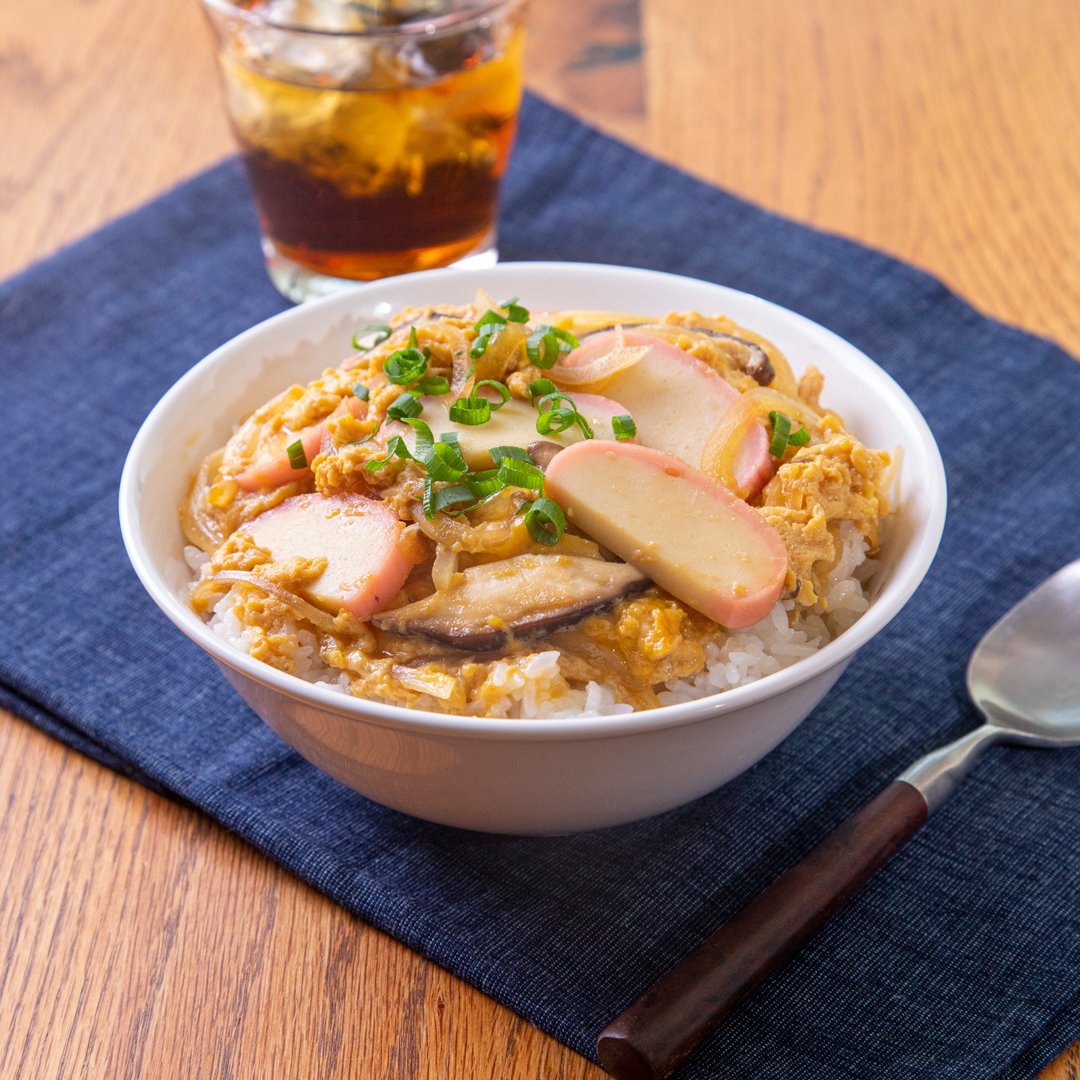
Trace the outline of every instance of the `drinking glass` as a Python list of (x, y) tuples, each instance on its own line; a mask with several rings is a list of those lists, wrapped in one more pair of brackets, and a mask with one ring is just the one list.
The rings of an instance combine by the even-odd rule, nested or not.
[(352, 0), (201, 0), (216, 37), (227, 111), (250, 179), (261, 224), (268, 273), (280, 292), (297, 302), (334, 292), (352, 283), (445, 265), (490, 265), (496, 261), (496, 220), (499, 185), (508, 161), (521, 93), (525, 0)]

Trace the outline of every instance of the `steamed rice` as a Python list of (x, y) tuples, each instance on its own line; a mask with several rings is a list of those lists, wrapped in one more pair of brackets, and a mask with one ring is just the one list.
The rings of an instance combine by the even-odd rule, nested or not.
[[(843, 547), (836, 565), (827, 576), (822, 613), (802, 614), (797, 629), (790, 626), (794, 600), (780, 600), (766, 617), (748, 629), (729, 632), (721, 643), (707, 643), (705, 667), (691, 677), (663, 682), (656, 692), (661, 705), (673, 705), (696, 700), (750, 683), (788, 667), (809, 656), (853, 624), (868, 608), (867, 585), (877, 566), (866, 554), (866, 541), (854, 526), (844, 522), (839, 529)], [(567, 688), (559, 670), (559, 652), (549, 649), (494, 663), (488, 684), (500, 692), (466, 713), (497, 718), (568, 718), (626, 714), (633, 711), (632, 706), (617, 701), (612, 689), (590, 681), (583, 690)], [(292, 623), (285, 630), (298, 641), (290, 651), (294, 675), (308, 682), (349, 695), (350, 677), (321, 660), (316, 635)], [(255, 632), (240, 621), (233, 608), (239, 591), (234, 587), (215, 604), (208, 625), (214, 634), (243, 654), (250, 654)], [(210, 557), (192, 545), (185, 548), (186, 565), (198, 578)], [(416, 707), (438, 709), (440, 703), (433, 699)]]

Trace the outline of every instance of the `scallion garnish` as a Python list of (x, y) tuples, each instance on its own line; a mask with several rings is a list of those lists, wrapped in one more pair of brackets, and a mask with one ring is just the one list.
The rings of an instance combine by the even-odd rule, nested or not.
[[(393, 328), (388, 325), (368, 325), (357, 331), (352, 337), (352, 347), (360, 351), (368, 351), (384, 341), (392, 334)], [(374, 335), (374, 339), (365, 344), (365, 339)]]
[(428, 473), (434, 480), (443, 481), (454, 481), (460, 479), (467, 471), (467, 467), (458, 450), (449, 444), (440, 441), (434, 444), (430, 453), (423, 461)]
[(611, 422), (616, 441), (624, 441), (629, 440), (635, 437), (637, 432), (636, 424), (631, 416), (627, 414), (613, 417)]
[(381, 426), (381, 422), (379, 420), (369, 434), (358, 440), (355, 440), (347, 445), (362, 445), (371, 441), (379, 431)]
[(518, 303), (519, 297), (513, 296), (508, 300), (498, 302), (498, 307), (506, 313), (507, 322), (526, 323), (530, 316), (530, 312)]
[(298, 439), (287, 446), (287, 453), (291, 468), (295, 470), (302, 470), (308, 468), (308, 462), (302, 441)]
[(579, 345), (578, 339), (568, 331), (547, 325), (540, 325), (531, 332), (526, 342), (526, 354), (530, 362), (536, 366), (545, 369), (551, 368), (563, 353), (568, 353)]
[(363, 383), (356, 383), (352, 388), (353, 395), (363, 401), (368, 401), (370, 396), (368, 388)]
[(439, 376), (425, 376), (418, 381), (417, 385), (417, 389), (422, 395), (431, 396), (440, 396), (449, 392), (450, 388), (449, 382), (445, 377)]
[(575, 423), (575, 410), (567, 408), (553, 408), (540, 413), (537, 420), (536, 427), (539, 434), (545, 435), (564, 432)]
[(422, 462), (425, 456), (429, 454), (434, 442), (434, 437), (426, 421), (410, 418), (405, 420), (416, 434), (414, 453), (415, 460)]
[(452, 422), (467, 426), (480, 426), (490, 421), (492, 410), (491, 402), (482, 398), (470, 397), (457, 399), (449, 409), (449, 417)]
[(475, 360), (483, 356), (492, 340), (507, 325), (507, 319), (496, 311), (488, 310), (475, 325), (476, 336), (470, 349), (470, 357)]
[(505, 458), (499, 462), (497, 473), (504, 485), (539, 491), (543, 491), (544, 473), (537, 465), (512, 458)]
[(387, 442), (387, 452), (385, 458), (369, 460), (364, 467), (366, 471), (379, 471), (391, 462), (395, 457), (407, 460), (414, 458), (401, 436), (394, 436)]
[(542, 496), (533, 501), (526, 512), (524, 520), (530, 535), (535, 542), (547, 546), (555, 546), (561, 538), (566, 528), (565, 514), (560, 506), (552, 500)]
[(486, 379), (476, 383), (473, 389), (471, 396), (475, 398), (479, 396), (479, 391), (482, 387), (489, 386), (495, 390), (501, 399), (498, 402), (490, 401), (491, 409), (493, 412), (498, 410), (510, 400), (511, 395), (509, 390), (503, 383), (496, 380)]
[(433, 514), (441, 511), (445, 512), (447, 507), (466, 503), (470, 505), (460, 507), (457, 513), (473, 508), (477, 505), (477, 498), (467, 483), (455, 483), (433, 490), (429, 504)]
[(414, 459), (423, 464), (432, 479), (440, 481), (455, 481), (464, 476), (468, 469), (457, 442), (443, 441), (435, 442), (429, 426), (423, 420), (407, 418), (403, 421), (410, 425), (417, 434), (413, 454)]
[(463, 480), (470, 493), (477, 498), (485, 498), (502, 490), (507, 484), (501, 477), (501, 472), (499, 468), (467, 473)]
[(535, 405), (537, 398), (554, 393), (559, 392), (557, 387), (551, 380), (544, 378), (531, 381), (529, 386), (530, 404)]
[(810, 437), (809, 432), (802, 426), (796, 432), (791, 432), (791, 421), (789, 417), (779, 411), (770, 411), (769, 418), (773, 430), (769, 450), (771, 456), (778, 459), (782, 458), (788, 445), (802, 446), (808, 444)]
[(452, 431), (443, 432), (439, 437), (439, 441), (449, 444), (460, 454), (461, 454), (459, 437), (457, 433)]
[(542, 396), (534, 403), (539, 411), (536, 427), (539, 434), (560, 433), (576, 423), (585, 439), (595, 438), (591, 427), (577, 409), (575, 402), (567, 395), (557, 391)]
[[(457, 399), (449, 409), (449, 417), (453, 422), (468, 426), (478, 426), (486, 423), (490, 420), (492, 413), (498, 410), (510, 400), (510, 392), (504, 384), (495, 380), (481, 380), (473, 388), (469, 396)], [(499, 395), (499, 401), (494, 401), (479, 394), (480, 389), (486, 386), (492, 387)]]
[(387, 417), (391, 420), (402, 420), (419, 416), (423, 410), (423, 406), (414, 394), (405, 391), (387, 408)]
[(407, 385), (416, 381), (425, 374), (430, 351), (426, 348), (422, 350), (416, 347), (415, 328), (414, 328), (407, 348), (394, 351), (383, 363), (384, 371), (391, 382), (397, 385)]
[(497, 446), (490, 448), (489, 452), (495, 464), (499, 465), (503, 460), (508, 458), (533, 464), (533, 459), (529, 452), (523, 448), (512, 446)]

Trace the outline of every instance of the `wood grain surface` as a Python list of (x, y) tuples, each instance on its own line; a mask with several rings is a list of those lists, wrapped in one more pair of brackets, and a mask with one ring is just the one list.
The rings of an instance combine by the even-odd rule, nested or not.
[[(936, 273), (983, 310), (1080, 350), (1080, 49), (1080, 6), (1073, 0), (764, 0), (755, 4), (718, 4), (710, 0), (533, 0), (529, 54), (530, 86), (599, 126), (761, 204), (890, 251)], [(195, 811), (157, 796), (66, 749), (23, 722), (0, 712), (0, 1017), (0, 1077), (184, 1077), (575, 1078), (598, 1080), (602, 1071), (459, 981), (337, 908)], [(124, 0), (53, 0), (48, 4), (6, 4), (0, 26), (0, 275), (16, 271), (230, 152), (208, 37), (195, 2), (133, 4)], [(1044, 1072), (1042, 1080), (1077, 1080), (1080, 1052), (1075, 1046)]]

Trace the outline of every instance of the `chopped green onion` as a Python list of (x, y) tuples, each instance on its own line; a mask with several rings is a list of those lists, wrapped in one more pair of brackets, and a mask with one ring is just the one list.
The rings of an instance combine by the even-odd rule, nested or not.
[(585, 439), (593, 439), (595, 436), (591, 427), (583, 415), (575, 409), (575, 422), (581, 431)]
[(779, 411), (770, 411), (769, 418), (773, 431), (769, 449), (770, 455), (778, 459), (782, 458), (788, 445), (803, 446), (809, 442), (810, 438), (809, 432), (803, 426), (793, 433), (791, 431), (791, 419)]
[(445, 377), (439, 376), (427, 376), (420, 379), (417, 385), (417, 388), (421, 394), (429, 396), (440, 396), (449, 392), (450, 388), (449, 382)]
[(492, 338), (498, 334), (507, 324), (507, 318), (496, 311), (488, 310), (475, 325), (476, 337), (470, 350), (470, 355), (473, 359), (477, 359), (484, 355)]
[(497, 466), (505, 459), (512, 459), (532, 464), (534, 460), (527, 450), (514, 446), (498, 446), (490, 448), (489, 453)]
[(460, 479), (468, 471), (468, 467), (461, 453), (457, 442), (443, 441), (435, 442), (429, 427), (423, 420), (406, 418), (404, 422), (412, 426), (417, 435), (412, 457), (424, 465), (431, 479), (442, 481), (454, 481)]
[(526, 323), (530, 316), (529, 311), (523, 307), (517, 302), (519, 298), (516, 295), (508, 300), (498, 302), (498, 307), (502, 310), (506, 312), (506, 320), (510, 322), (522, 323)]
[[(480, 505), (482, 500), (475, 500), (464, 505), (455, 505), (452, 509), (440, 508), (445, 515), (452, 518), (457, 518), (473, 510)], [(435, 502), (438, 503), (438, 498)]]
[(623, 441), (631, 439), (635, 437), (637, 432), (636, 424), (631, 416), (627, 414), (613, 417), (611, 422), (616, 441)]
[(536, 429), (539, 434), (546, 435), (553, 433), (561, 433), (575, 424), (576, 411), (568, 408), (555, 408), (540, 413), (537, 420)]
[(432, 514), (445, 511), (446, 507), (469, 502), (470, 507), (461, 507), (460, 513), (476, 505), (476, 497), (467, 484), (459, 483), (445, 486), (434, 490), (430, 502)]
[(378, 421), (375, 425), (371, 432), (367, 435), (360, 439), (350, 443), (347, 445), (362, 445), (372, 440), (376, 435), (380, 429), (382, 421)]
[(457, 452), (460, 453), (460, 443), (458, 433), (451, 431), (443, 432), (439, 437), (439, 441), (452, 445)]
[(560, 506), (549, 498), (541, 497), (533, 501), (525, 515), (525, 524), (533, 540), (546, 546), (555, 546), (561, 538), (566, 528), (565, 514)]
[(392, 420), (402, 420), (419, 416), (423, 410), (423, 406), (412, 393), (404, 392), (387, 408), (387, 417)]
[(470, 493), (477, 498), (485, 498), (502, 490), (507, 486), (501, 475), (501, 469), (495, 468), (466, 474), (464, 481)]
[[(486, 423), (491, 419), (491, 415), (510, 400), (510, 392), (504, 384), (495, 380), (482, 380), (474, 386), (469, 396), (457, 399), (449, 409), (449, 416), (452, 422), (468, 426), (478, 426)], [(480, 395), (479, 389), (488, 385), (498, 392), (500, 400), (495, 401)]]
[(773, 431), (769, 449), (770, 455), (776, 458), (782, 458), (787, 446), (791, 425), (790, 419), (784, 414), (777, 411), (770, 411), (769, 418)]
[[(368, 351), (384, 341), (392, 334), (393, 328), (388, 325), (368, 325), (357, 331), (352, 337), (352, 347), (360, 351)], [(376, 339), (364, 345), (364, 339), (374, 334)]]
[(490, 324), (478, 332), (470, 350), (470, 357), (475, 360), (483, 356), (493, 337), (497, 335), (502, 326), (496, 326), (489, 328), (492, 324)]
[(457, 399), (449, 410), (449, 417), (452, 422), (468, 426), (478, 426), (486, 423), (491, 419), (492, 405), (487, 399), (471, 397)]
[[(586, 439), (594, 439), (594, 432), (583, 416), (578, 412), (575, 402), (566, 394), (557, 391), (543, 395), (535, 404), (540, 412), (537, 421), (536, 428), (539, 434), (548, 434), (552, 432), (561, 432), (576, 424)], [(566, 406), (560, 406), (559, 402), (566, 402)]]
[(530, 334), (526, 342), (526, 354), (530, 362), (540, 368), (551, 368), (563, 353), (567, 353), (579, 345), (578, 339), (568, 331), (544, 324), (536, 327)]
[(439, 442), (434, 444), (430, 453), (423, 461), (428, 473), (434, 480), (443, 481), (454, 481), (459, 479), (468, 471), (467, 466), (457, 449), (447, 443)]
[(537, 465), (521, 461), (514, 458), (505, 458), (498, 465), (498, 475), (505, 485), (538, 491), (543, 491), (544, 473)]
[(546, 396), (559, 391), (556, 386), (551, 380), (544, 378), (531, 381), (529, 388), (530, 404), (535, 405), (537, 397)]
[(364, 467), (366, 471), (379, 471), (391, 462), (395, 457), (407, 460), (413, 457), (401, 436), (394, 436), (387, 442), (387, 452), (385, 457), (380, 459), (373, 459), (367, 462)]
[(511, 396), (509, 389), (503, 383), (496, 380), (487, 379), (482, 380), (475, 384), (471, 395), (474, 399), (479, 397), (478, 391), (481, 387), (490, 386), (497, 392), (501, 400), (497, 403), (490, 401), (492, 411), (496, 411), (509, 401)]
[(422, 350), (411, 346), (394, 352), (383, 363), (384, 371), (391, 382), (397, 385), (407, 385), (416, 381), (424, 375), (426, 371), (429, 354), (428, 350)]
[(422, 462), (426, 456), (430, 453), (434, 443), (434, 438), (428, 424), (423, 420), (412, 418), (406, 418), (404, 422), (414, 429), (416, 436), (414, 454), (415, 460)]
[(295, 470), (302, 470), (308, 468), (308, 463), (302, 441), (298, 439), (287, 446), (287, 453), (291, 468)]
[(370, 396), (368, 388), (363, 383), (357, 383), (352, 388), (353, 395), (363, 401), (368, 401)]
[(430, 476), (425, 476), (423, 481), (422, 496), (422, 508), (426, 519), (430, 520), (434, 518), (436, 511), (434, 505), (434, 485)]

